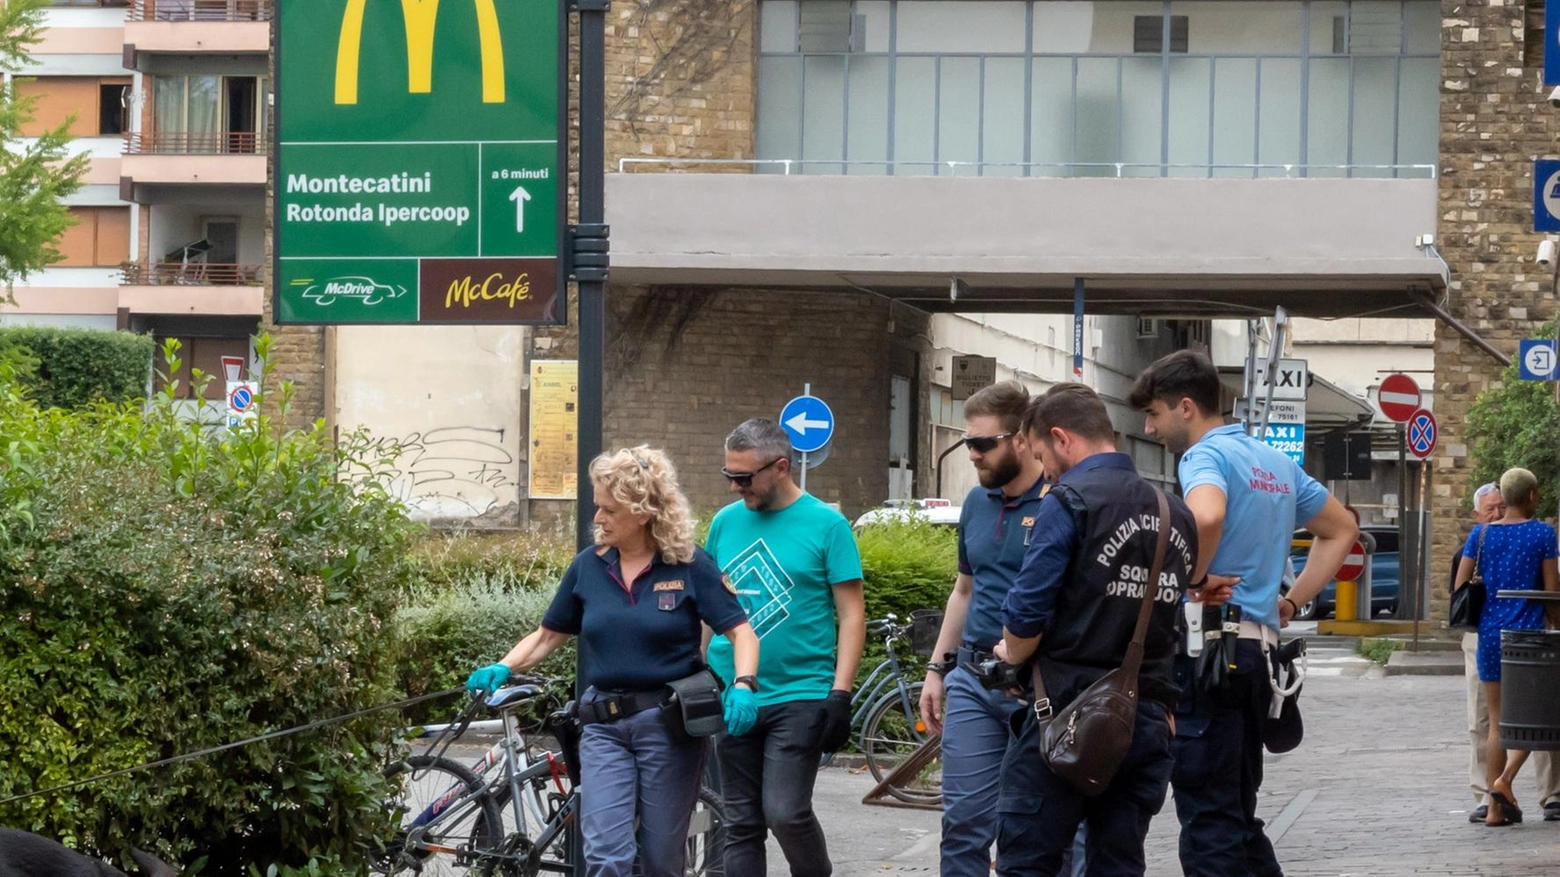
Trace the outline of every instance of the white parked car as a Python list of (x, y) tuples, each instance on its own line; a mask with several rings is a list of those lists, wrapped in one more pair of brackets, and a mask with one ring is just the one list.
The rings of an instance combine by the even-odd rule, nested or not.
[(960, 519), (961, 507), (953, 504), (950, 500), (938, 498), (923, 498), (910, 500), (889, 500), (880, 508), (867, 511), (857, 519), (854, 526), (857, 531), (873, 524), (899, 520), (908, 520), (914, 517), (924, 518), (934, 525), (956, 527)]

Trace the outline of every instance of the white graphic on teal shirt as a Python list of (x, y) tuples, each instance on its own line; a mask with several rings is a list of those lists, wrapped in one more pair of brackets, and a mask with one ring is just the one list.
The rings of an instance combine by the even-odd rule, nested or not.
[(742, 551), (727, 568), (726, 572), (748, 614), (750, 623), (760, 640), (783, 623), (790, 615), (787, 607), (791, 601), (794, 584), (765, 542), (761, 539)]

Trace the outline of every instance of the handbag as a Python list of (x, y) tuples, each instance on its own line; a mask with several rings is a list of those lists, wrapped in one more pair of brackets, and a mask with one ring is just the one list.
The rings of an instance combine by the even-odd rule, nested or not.
[(1092, 798), (1106, 791), (1132, 743), (1138, 704), (1139, 677), (1148, 623), (1159, 589), (1158, 585), (1167, 549), (1170, 525), (1169, 506), (1164, 494), (1155, 486), (1159, 509), (1158, 537), (1153, 561), (1145, 587), (1134, 633), (1121, 666), (1086, 688), (1067, 706), (1053, 716), (1037, 660), (1031, 670), (1035, 692), (1034, 713), (1040, 725), (1039, 752), (1043, 763), (1084, 795)]
[(1449, 615), (1449, 627), (1477, 631), (1479, 626), (1487, 596), (1487, 590), (1479, 567), (1484, 539), (1490, 525), (1485, 523), (1481, 528), (1476, 550), (1475, 567), (1471, 579), (1454, 592), (1451, 599)]

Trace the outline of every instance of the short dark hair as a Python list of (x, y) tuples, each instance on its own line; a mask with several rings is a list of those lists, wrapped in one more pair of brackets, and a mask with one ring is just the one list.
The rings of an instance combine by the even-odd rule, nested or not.
[(1027, 388), (1015, 379), (990, 385), (979, 390), (965, 401), (962, 412), (966, 419), (979, 416), (992, 416), (998, 418), (1004, 431), (1017, 432), (1030, 399)]
[(1079, 383), (1063, 383), (1052, 387), (1045, 393), (1030, 400), (1020, 427), (1028, 434), (1043, 436), (1048, 434), (1052, 428), (1059, 428), (1091, 441), (1114, 440), (1115, 431), (1105, 405), (1093, 389)]
[(1146, 410), (1153, 401), (1160, 401), (1173, 408), (1183, 398), (1190, 398), (1205, 416), (1220, 414), (1221, 387), (1217, 370), (1209, 358), (1201, 353), (1190, 350), (1181, 350), (1158, 359), (1144, 370), (1137, 379), (1128, 396), (1128, 402), (1135, 409)]
[(752, 418), (738, 425), (725, 439), (725, 450), (735, 452), (756, 451), (762, 460), (769, 461), (792, 456), (792, 446), (788, 435), (782, 427), (774, 421), (766, 418)]

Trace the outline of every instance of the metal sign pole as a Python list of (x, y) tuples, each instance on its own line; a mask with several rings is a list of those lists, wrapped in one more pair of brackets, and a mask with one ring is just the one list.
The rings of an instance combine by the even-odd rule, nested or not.
[[(800, 456), (801, 470), (799, 481), (799, 487), (804, 493), (807, 489), (808, 453), (803, 451)], [(811, 386), (809, 381), (804, 384), (804, 396), (811, 396)]]

